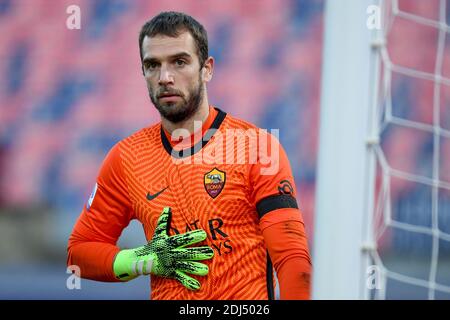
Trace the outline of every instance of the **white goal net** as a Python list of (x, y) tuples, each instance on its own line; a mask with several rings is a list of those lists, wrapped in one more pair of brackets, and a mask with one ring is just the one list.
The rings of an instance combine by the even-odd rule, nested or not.
[(450, 36), (450, 0), (386, 0), (381, 2), (382, 26), (374, 43), (374, 50), (378, 51), (380, 75), (374, 84), (374, 105), (376, 109), (375, 125), (379, 137), (371, 147), (376, 156), (375, 204), (374, 208), (373, 233), (374, 246), (369, 246), (370, 255), (378, 276), (369, 279), (370, 297), (376, 299), (450, 299)]

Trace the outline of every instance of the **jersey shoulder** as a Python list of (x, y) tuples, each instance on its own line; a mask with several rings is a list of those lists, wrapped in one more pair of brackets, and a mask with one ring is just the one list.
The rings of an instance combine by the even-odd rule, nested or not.
[(117, 142), (111, 149), (107, 157), (112, 160), (130, 164), (138, 162), (144, 158), (153, 157), (157, 157), (159, 148), (157, 147), (161, 145), (160, 130), (161, 127), (160, 122), (151, 126), (143, 128)]
[(225, 119), (225, 126), (223, 126), (227, 129), (242, 129), (246, 130), (247, 129), (252, 129), (259, 130), (261, 129), (254, 124), (250, 122), (236, 117), (229, 114), (228, 113)]
[(241, 130), (246, 131), (246, 134), (250, 136), (256, 136), (262, 139), (267, 139), (267, 143), (274, 143), (281, 146), (281, 145), (278, 139), (278, 132), (276, 131), (265, 129), (257, 126), (249, 121), (243, 120), (234, 116), (227, 114), (223, 126), (221, 126), (221, 130)]
[(130, 145), (134, 146), (142, 144), (150, 144), (160, 142), (160, 135), (161, 123), (159, 122), (155, 124), (148, 127), (143, 128), (137, 131), (125, 138), (119, 142), (126, 145)]

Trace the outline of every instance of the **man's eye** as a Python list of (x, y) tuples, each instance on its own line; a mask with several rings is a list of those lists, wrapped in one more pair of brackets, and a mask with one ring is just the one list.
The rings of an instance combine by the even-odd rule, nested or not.
[(177, 58), (176, 62), (175, 62), (177, 66), (184, 66), (186, 64), (184, 60), (178, 59)]
[(151, 70), (157, 68), (157, 63), (155, 62), (148, 62), (144, 64), (145, 69), (149, 69)]

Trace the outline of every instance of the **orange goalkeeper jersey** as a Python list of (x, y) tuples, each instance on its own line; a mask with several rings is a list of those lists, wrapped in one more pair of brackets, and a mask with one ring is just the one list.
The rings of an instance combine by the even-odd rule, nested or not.
[[(282, 147), (272, 135), (244, 121), (235, 118), (216, 108), (210, 107), (210, 114), (199, 133), (193, 135), (187, 146), (186, 140), (172, 142), (160, 123), (143, 129), (116, 144), (106, 157), (100, 171), (94, 191), (79, 217), (69, 241), (68, 263), (80, 265), (81, 276), (104, 281), (116, 281), (112, 272), (113, 259), (119, 250), (116, 243), (122, 231), (133, 218), (141, 221), (147, 240), (152, 238), (156, 222), (164, 207), (172, 207), (171, 235), (201, 228), (207, 232), (208, 238), (200, 245), (208, 245), (216, 251), (214, 258), (202, 262), (209, 265), (210, 273), (205, 277), (192, 276), (201, 281), (200, 291), (189, 291), (176, 280), (151, 275), (151, 299), (272, 299), (274, 290), (273, 268), (269, 253), (280, 251), (276, 248), (270, 248), (264, 229), (278, 223), (281, 230), (286, 230), (287, 238), (285, 242), (280, 234), (280, 243), (289, 243), (289, 238), (294, 233), (286, 222), (293, 222), (300, 231), (300, 242), (293, 238), (304, 252), (301, 258), (310, 263), (301, 214), (297, 206), (295, 185), (287, 157)], [(287, 258), (278, 259), (280, 267)]]

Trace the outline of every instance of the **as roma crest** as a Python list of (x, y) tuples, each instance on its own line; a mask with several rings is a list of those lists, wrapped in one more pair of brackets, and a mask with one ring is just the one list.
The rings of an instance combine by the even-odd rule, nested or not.
[(219, 195), (223, 188), (225, 184), (226, 177), (226, 173), (216, 168), (215, 168), (210, 171), (204, 175), (204, 184), (206, 192), (213, 198), (215, 198)]

